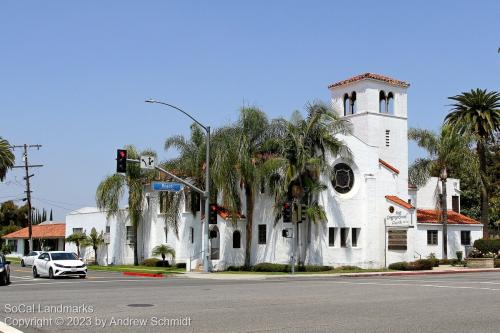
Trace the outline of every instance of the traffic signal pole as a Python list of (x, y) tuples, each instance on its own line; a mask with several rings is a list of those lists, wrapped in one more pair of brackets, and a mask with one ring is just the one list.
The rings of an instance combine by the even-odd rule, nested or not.
[[(205, 191), (200, 191), (200, 190), (185, 182), (180, 180), (180, 178), (176, 177), (171, 177), (181, 182), (187, 186), (202, 194), (205, 200), (205, 221), (203, 222), (202, 247), (203, 262), (204, 272), (208, 273), (210, 271), (209, 262), (209, 236), (208, 217), (209, 211), (210, 189), (210, 178), (209, 174), (210, 170), (210, 126), (205, 126), (188, 113), (176, 106), (171, 104), (159, 101), (153, 99), (149, 99), (144, 102), (156, 104), (161, 104), (174, 109), (182, 113), (191, 119), (203, 129), (205, 130), (206, 134), (206, 151), (205, 174)], [(168, 173), (172, 176), (172, 174)]]

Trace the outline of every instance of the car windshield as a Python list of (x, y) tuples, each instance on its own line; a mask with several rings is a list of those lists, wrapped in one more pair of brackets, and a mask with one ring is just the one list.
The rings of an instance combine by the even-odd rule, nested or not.
[(72, 253), (53, 253), (51, 254), (52, 260), (76, 260), (78, 259), (76, 255)]

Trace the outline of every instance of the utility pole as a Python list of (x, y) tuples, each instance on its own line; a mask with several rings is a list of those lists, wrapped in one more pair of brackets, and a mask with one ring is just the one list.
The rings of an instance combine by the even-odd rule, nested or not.
[(21, 166), (14, 166), (14, 168), (25, 168), (25, 175), (24, 179), (26, 180), (26, 190), (28, 209), (28, 223), (29, 251), (32, 252), (33, 250), (32, 227), (32, 210), (31, 197), (30, 178), (34, 176), (34, 174), (29, 175), (29, 168), (37, 167), (41, 167), (44, 165), (29, 165), (28, 158), (28, 148), (36, 148), (38, 149), (43, 146), (37, 144), (29, 145), (25, 144), (23, 145), (15, 145), (11, 148), (23, 148), (24, 150), (23, 159), (25, 164)]

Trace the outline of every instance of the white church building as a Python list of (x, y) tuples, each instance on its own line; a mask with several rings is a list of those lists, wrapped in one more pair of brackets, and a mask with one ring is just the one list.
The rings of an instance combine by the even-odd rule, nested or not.
[[(352, 123), (353, 135), (340, 137), (352, 151), (353, 159), (349, 161), (333, 156), (327, 157), (337, 174), (335, 181), (322, 176), (329, 188), (320, 194), (319, 202), (326, 210), (327, 222), (315, 224), (300, 223), (298, 229), (298, 259), (307, 264), (337, 266), (350, 265), (365, 268), (387, 267), (390, 263), (424, 258), (432, 253), (442, 258), (442, 224), (435, 206), (436, 198), (440, 191), (438, 180), (432, 177), (424, 187), (418, 189), (408, 183), (407, 92), (409, 83), (371, 73), (366, 73), (329, 85), (333, 109)], [(152, 249), (159, 244), (168, 244), (176, 249), (176, 262), (186, 262), (188, 267), (195, 267), (201, 263), (202, 223), (200, 211), (193, 215), (188, 204), (181, 211), (178, 236), (167, 227), (160, 206), (160, 193), (148, 188), (145, 199), (148, 204), (138, 230), (138, 251), (140, 260), (150, 258)], [(106, 234), (106, 245), (102, 247), (98, 260), (102, 264), (133, 264), (133, 232), (125, 211), (117, 216), (109, 219), (96, 208), (86, 207), (75, 211), (66, 216), (66, 236), (78, 230), (89, 233), (92, 227)], [(290, 263), (294, 240), (282, 237), (282, 229), (291, 227), (291, 223), (275, 222), (272, 197), (265, 192), (258, 194), (255, 202), (251, 262)], [(238, 266), (244, 263), (246, 222), (243, 216), (234, 224), (221, 209), (216, 224), (210, 224), (210, 260), (213, 270), (222, 270), (230, 266)], [(449, 214), (448, 237), (448, 258), (454, 258), (457, 251), (463, 251), (482, 235), (482, 226), (479, 222), (460, 214), (460, 183), (458, 179), (448, 179), (447, 184)], [(93, 251), (82, 251), (87, 258), (93, 258)], [(73, 244), (66, 244), (66, 249), (76, 251)]]

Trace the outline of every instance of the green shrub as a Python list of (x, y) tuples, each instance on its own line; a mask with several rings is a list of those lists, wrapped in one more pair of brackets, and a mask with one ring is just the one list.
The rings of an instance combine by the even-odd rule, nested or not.
[(458, 261), (462, 261), (463, 257), (463, 252), (461, 251), (456, 251), (456, 256)]
[(297, 266), (297, 271), (302, 272), (320, 272), (332, 270), (332, 267), (328, 266), (314, 265), (302, 265), (298, 267)]
[(177, 268), (182, 269), (186, 269), (186, 263), (178, 263), (174, 266)]
[(256, 272), (290, 272), (290, 268), (289, 265), (285, 264), (264, 263), (263, 263), (260, 263), (252, 267), (252, 270)]
[(337, 269), (344, 270), (361, 270), (361, 268), (357, 266), (344, 265), (344, 266), (337, 267), (339, 268)]
[(158, 260), (160, 261), (156, 262), (156, 267), (170, 267), (170, 264), (168, 260), (162, 261), (164, 260)]
[(160, 260), (156, 258), (148, 258), (143, 261), (143, 265), (145, 266), (152, 267), (157, 267), (157, 265)]
[(428, 257), (427, 256), (427, 260), (430, 260), (432, 263), (433, 267), (438, 267), (440, 263), (439, 264), (439, 259), (437, 259), (434, 253), (430, 253)]
[(408, 262), (397, 262), (390, 264), (388, 267), (389, 269), (394, 270), (406, 271), (408, 268)]
[(495, 259), (494, 262), (494, 267), (496, 268), (500, 268), (500, 259)]
[(455, 259), (449, 260), (451, 259), (439, 259), (439, 264), (442, 265), (450, 265), (452, 264), (452, 260), (453, 260), (457, 260)]
[(498, 254), (500, 250), (500, 239), (479, 239), (474, 242), (474, 248), (478, 250), (483, 254), (490, 253)]
[(10, 245), (6, 244), (4, 244), (1, 246), (0, 253), (3, 253), (5, 255), (11, 254), (12, 253), (12, 249), (11, 249)]
[(432, 270), (434, 264), (433, 260), (427, 259), (420, 259), (413, 262), (409, 263), (408, 268), (408, 270), (414, 271), (419, 270)]

